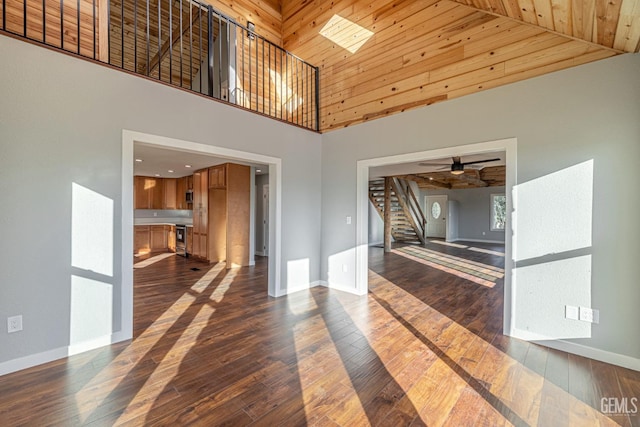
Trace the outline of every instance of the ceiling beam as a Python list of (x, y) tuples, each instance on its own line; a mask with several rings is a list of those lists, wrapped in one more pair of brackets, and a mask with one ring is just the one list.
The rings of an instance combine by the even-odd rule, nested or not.
[(480, 174), (478, 170), (472, 170), (474, 171), (466, 170), (463, 174), (457, 175), (453, 175), (458, 179), (480, 187), (486, 187), (490, 185), (480, 178)]
[(419, 175), (413, 174), (407, 174), (409, 175), (397, 176), (397, 178), (401, 178), (413, 181), (419, 184), (429, 185), (435, 187), (447, 189), (451, 189), (451, 185), (447, 183), (436, 180), (431, 178), (427, 178)]

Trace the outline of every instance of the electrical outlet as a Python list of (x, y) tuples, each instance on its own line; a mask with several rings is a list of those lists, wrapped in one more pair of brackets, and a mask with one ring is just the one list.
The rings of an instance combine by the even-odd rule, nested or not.
[(352, 223), (352, 218), (351, 216), (347, 216), (346, 219), (346, 224), (349, 225)]
[(592, 323), (599, 323), (599, 312), (597, 309), (593, 309), (585, 307), (580, 307), (579, 310), (579, 320), (580, 320)]
[(565, 318), (573, 320), (579, 320), (579, 311), (578, 307), (566, 305), (565, 308)]
[(342, 270), (344, 273), (348, 272), (348, 268), (346, 264), (343, 264), (342, 266)]
[(18, 316), (13, 316), (8, 318), (7, 321), (7, 325), (8, 333), (11, 333), (20, 331), (23, 329), (22, 322), (22, 315), (16, 315)]

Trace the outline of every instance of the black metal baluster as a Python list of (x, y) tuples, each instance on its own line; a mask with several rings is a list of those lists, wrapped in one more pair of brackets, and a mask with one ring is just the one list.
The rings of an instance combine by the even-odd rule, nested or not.
[(180, 0), (180, 5), (179, 9), (180, 13), (180, 19), (179, 23), (180, 29), (180, 87), (183, 87), (183, 15), (182, 0)]
[[(47, 44), (46, 43), (46, 6), (45, 1), (47, 0), (42, 0), (42, 19), (43, 43)], [(95, 0), (93, 0), (94, 2), (94, 20), (95, 18)], [(3, 2), (3, 14), (4, 12), (5, 5), (3, 0)], [(4, 15), (3, 17), (3, 27), (4, 25)], [(94, 42), (94, 47), (95, 45), (95, 41)], [(95, 35), (94, 35), (94, 39), (95, 39)], [(94, 57), (95, 59), (95, 55), (94, 53)], [(95, 30), (94, 33), (95, 34)]]
[(161, 72), (161, 19), (161, 0), (158, 0), (158, 54), (157, 52), (158, 59), (157, 63), (158, 69), (158, 80), (162, 81)]
[(264, 49), (265, 43), (264, 39), (261, 39), (262, 43), (262, 76), (263, 80), (262, 81), (262, 88), (263, 100), (262, 111), (264, 114), (265, 110), (265, 85), (266, 87), (265, 80), (265, 53)]
[(268, 83), (269, 91), (269, 115), (272, 115), (272, 100), (273, 94), (272, 96), (271, 79), (271, 44), (269, 41), (268, 45), (269, 49), (268, 55), (269, 69), (269, 85)]
[(27, 38), (27, 0), (23, 0), (23, 37)]
[[(96, 24), (95, 26), (96, 18), (96, 0), (92, 0), (92, 16), (93, 14), (92, 22), (93, 42), (93, 58), (95, 61), (96, 57)], [(44, 0), (43, 0), (43, 4), (44, 4)], [(44, 25), (43, 28), (44, 30)]]
[(64, 49), (64, 0), (60, 0), (60, 33), (61, 45), (61, 49)]
[(169, 83), (172, 84), (172, 69), (173, 37), (172, 14), (173, 5), (172, 4), (172, 0), (168, 0), (169, 20)]
[(120, 0), (121, 2), (121, 68), (125, 69), (124, 68), (124, 0)]
[(137, 14), (138, 16), (137, 7), (138, 0), (134, 0), (134, 56), (133, 71), (136, 72), (138, 71), (137, 62), (137, 50), (138, 40), (137, 31), (138, 27), (137, 22)]
[(245, 50), (244, 45), (245, 41), (244, 40), (245, 36), (244, 34), (244, 30), (241, 26), (240, 31), (241, 31), (242, 47), (241, 51), (242, 59), (242, 106), (244, 106), (246, 97), (245, 96), (245, 75), (244, 58), (244, 54)]
[(213, 98), (213, 86), (214, 56), (214, 50), (213, 17), (214, 12), (212, 6), (209, 6), (208, 11), (208, 57), (208, 95)]
[(190, 89), (193, 90), (193, 21), (194, 23), (193, 16), (193, 5), (189, 1), (189, 32), (190, 36), (189, 41), (189, 77)]
[(280, 117), (282, 120), (284, 116), (284, 112), (286, 101), (285, 96), (286, 96), (283, 89), (284, 73), (284, 61), (283, 52), (281, 49), (280, 54), (280, 94)]
[(80, 27), (81, 22), (80, 15), (80, 9), (81, 3), (80, 5), (80, 0), (77, 0), (77, 48), (77, 52), (79, 56), (81, 54), (80, 49), (80, 40), (81, 36)]
[(149, 65), (150, 59), (150, 13), (149, 0), (146, 0), (146, 76), (149, 76), (150, 72), (150, 63)]
[(314, 103), (315, 109), (315, 114), (316, 118), (315, 129), (316, 131), (319, 130), (319, 122), (320, 118), (319, 113), (319, 68), (315, 66), (315, 105)]
[(252, 101), (252, 61), (251, 48), (251, 44), (252, 40), (249, 31), (248, 34), (248, 45), (249, 75), (249, 109), (251, 109)]
[(111, 16), (110, 12), (111, 8), (111, 1), (107, 0), (107, 35), (108, 57), (108, 63), (111, 64), (111, 43), (110, 45), (111, 37)]
[(218, 46), (218, 86), (218, 95), (219, 99), (222, 99), (222, 40), (221, 36), (222, 34), (222, 17), (219, 15), (217, 15), (218, 23), (218, 35), (216, 39)]
[(199, 93), (203, 93), (202, 86), (203, 81), (202, 78), (202, 24), (201, 14), (202, 10), (202, 6), (199, 6), (198, 11), (199, 34), (199, 74), (200, 84), (199, 89)]

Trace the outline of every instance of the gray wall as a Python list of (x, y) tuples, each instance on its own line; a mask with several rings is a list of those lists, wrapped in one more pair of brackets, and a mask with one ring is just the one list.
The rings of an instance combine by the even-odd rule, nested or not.
[(487, 187), (485, 188), (479, 188), (448, 190), (421, 190), (419, 200), (423, 209), (425, 209), (424, 199), (428, 195), (447, 195), (449, 200), (453, 200), (458, 202), (458, 238), (461, 240), (483, 240), (504, 242), (505, 235), (504, 231), (490, 231), (490, 198), (491, 194), (504, 194), (506, 188), (502, 187)]
[[(6, 37), (0, 37), (0, 94), (0, 198), (3, 206), (0, 218), (3, 234), (0, 244), (0, 319), (19, 314), (24, 315), (24, 331), (12, 334), (0, 326), (0, 363), (65, 347), (70, 343), (71, 276), (77, 274), (100, 280), (113, 288), (113, 332), (120, 330), (122, 220), (122, 151), (123, 129), (282, 158), (282, 287), (287, 285), (287, 263), (291, 260), (308, 259), (310, 282), (319, 280), (320, 249), (321, 137), (316, 134), (153, 82)], [(71, 266), (71, 229), (72, 183), (79, 184), (113, 201), (113, 274), (98, 276), (88, 271), (79, 271)]]
[[(589, 328), (590, 338), (575, 339), (575, 343), (640, 359), (640, 312), (636, 307), (640, 299), (640, 264), (637, 260), (640, 231), (637, 214), (640, 210), (640, 193), (637, 182), (637, 167), (640, 162), (640, 54), (621, 56), (494, 89), (325, 134), (322, 146), (322, 278), (331, 282), (337, 276), (340, 285), (355, 288), (355, 259), (356, 225), (346, 225), (343, 217), (356, 214), (356, 162), (360, 160), (513, 137), (517, 138), (517, 184), (534, 183), (539, 179), (593, 159), (591, 246), (579, 249), (577, 254), (586, 253), (590, 257), (589, 282), (584, 290), (592, 307), (600, 309), (600, 323)], [(572, 284), (571, 279), (541, 292), (535, 285), (538, 275), (519, 281), (514, 292), (517, 328), (523, 330), (536, 327), (526, 318), (517, 321), (518, 310), (544, 312), (545, 306), (554, 306), (553, 313), (545, 312), (551, 322), (560, 326), (572, 321), (564, 320), (562, 290)], [(527, 200), (518, 200), (546, 211), (563, 207), (561, 203), (548, 204), (545, 191)], [(542, 258), (523, 261), (541, 266), (559, 256), (572, 257), (571, 252), (553, 255), (553, 247)], [(529, 243), (517, 237), (522, 228), (515, 231), (515, 250), (524, 249), (535, 242), (535, 236)], [(566, 181), (546, 191), (570, 190), (575, 182)], [(337, 257), (347, 266), (344, 275), (339, 271), (340, 265), (331, 261)], [(571, 236), (557, 235), (556, 242)], [(564, 220), (573, 221), (570, 213)], [(572, 303), (579, 305), (578, 296)]]

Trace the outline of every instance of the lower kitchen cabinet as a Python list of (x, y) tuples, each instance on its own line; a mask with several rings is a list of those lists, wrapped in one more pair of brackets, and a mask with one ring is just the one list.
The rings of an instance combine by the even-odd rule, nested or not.
[(165, 252), (169, 250), (175, 252), (176, 246), (176, 241), (175, 226), (167, 225), (138, 225), (134, 227), (134, 254), (146, 254), (152, 252)]

